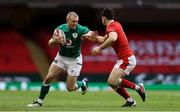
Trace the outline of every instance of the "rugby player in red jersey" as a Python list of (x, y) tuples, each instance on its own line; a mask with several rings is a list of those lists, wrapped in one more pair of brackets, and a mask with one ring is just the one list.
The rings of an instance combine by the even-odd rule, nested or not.
[(100, 36), (97, 36), (94, 40), (101, 44), (93, 49), (92, 51), (92, 55), (98, 55), (104, 49), (110, 46), (112, 47), (117, 55), (118, 58), (109, 76), (107, 83), (120, 95), (126, 100), (126, 103), (121, 107), (127, 107), (136, 106), (136, 102), (128, 93), (125, 88), (130, 88), (137, 91), (143, 101), (145, 101), (146, 96), (145, 94), (145, 90), (143, 84), (140, 84), (138, 85), (134, 83), (123, 78), (124, 76), (129, 75), (129, 73), (133, 70), (136, 65), (136, 59), (130, 47), (129, 47), (127, 38), (124, 32), (120, 23), (114, 20), (114, 13), (113, 9), (109, 8), (104, 8), (101, 14), (102, 23), (106, 26), (106, 34), (104, 37)]

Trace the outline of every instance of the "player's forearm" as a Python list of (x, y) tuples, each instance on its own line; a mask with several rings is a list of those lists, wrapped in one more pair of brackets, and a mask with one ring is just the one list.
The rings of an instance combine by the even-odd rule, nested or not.
[(109, 37), (106, 41), (105, 39), (105, 42), (99, 46), (101, 50), (102, 50), (108, 47), (114, 43), (114, 39)]
[(97, 36), (96, 38), (98, 39), (95, 41), (101, 44), (104, 42), (105, 42), (105, 37), (101, 36)]

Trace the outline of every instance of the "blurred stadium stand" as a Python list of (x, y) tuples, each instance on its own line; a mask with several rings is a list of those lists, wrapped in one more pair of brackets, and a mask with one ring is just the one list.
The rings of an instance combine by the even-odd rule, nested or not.
[(73, 7), (71, 6), (80, 7), (85, 7), (87, 6), (95, 8), (102, 8), (106, 5), (108, 5), (114, 8), (137, 8), (142, 7), (146, 8), (148, 7), (160, 9), (179, 9), (180, 7), (180, 1), (178, 0), (75, 0), (77, 1), (72, 0), (68, 0), (64, 1), (60, 0), (6, 0), (2, 0), (1, 2), (0, 0), (0, 5), (3, 5), (1, 6), (12, 4), (10, 5), (17, 4), (15, 5), (20, 4), (27, 5), (29, 7), (51, 7), (66, 6)]
[(50, 61), (53, 61), (55, 56), (56, 56), (56, 52), (57, 53), (59, 48), (58, 47), (54, 47), (52, 48), (47, 45), (49, 44), (47, 44), (52, 35), (52, 32), (48, 31), (44, 29), (44, 30), (39, 31), (36, 35), (38, 37), (35, 39), (36, 41), (42, 49), (48, 56)]
[[(36, 79), (29, 78), (35, 81), (42, 80), (39, 69), (34, 64), (29, 54), (29, 49), (25, 47), (23, 39), (30, 40), (38, 45), (38, 46), (45, 54), (49, 61), (48, 64), (50, 64), (56, 54), (57, 48), (53, 49), (48, 47), (47, 43), (52, 34), (54, 29), (59, 25), (65, 22), (65, 17), (68, 11), (76, 11), (80, 17), (80, 24), (88, 26), (91, 30), (98, 30), (100, 34), (104, 35), (104, 28), (100, 21), (99, 15), (102, 8), (107, 5), (112, 7), (115, 11), (117, 20), (120, 20), (129, 39), (130, 43), (134, 50), (138, 60), (137, 68), (132, 73), (130, 79), (136, 82), (143, 82), (151, 84), (155, 83), (164, 84), (180, 84), (180, 70), (179, 72), (180, 62), (177, 60), (180, 60), (180, 35), (179, 31), (180, 21), (180, 0), (75, 0), (77, 1), (69, 0), (15, 0), (0, 0), (0, 26), (1, 32), (0, 39), (0, 43), (6, 44), (5, 48), (0, 45), (1, 54), (0, 77), (5, 77), (10, 75), (4, 75), (3, 70), (7, 70), (11, 73), (13, 77), (22, 74), (18, 72), (19, 68), (8, 68), (3, 62), (6, 51), (3, 50), (10, 44), (8, 40), (9, 36), (4, 37), (2, 34), (12, 34), (6, 32), (14, 28), (13, 35), (21, 35), (21, 41), (23, 41), (23, 47), (21, 51), (26, 54), (26, 61), (29, 65), (28, 69), (24, 66), (12, 63), (12, 66), (16, 66), (19, 67), (21, 72), (29, 70), (28, 74), (37, 74), (32, 76)], [(82, 76), (87, 76), (91, 78), (91, 81), (106, 81), (109, 73), (115, 61), (115, 56), (111, 49), (104, 50), (102, 54), (98, 57), (94, 58), (90, 55), (90, 51), (96, 44), (88, 42), (83, 43), (82, 53), (84, 54), (84, 65), (82, 71)], [(16, 52), (19, 46), (12, 45)], [(64, 76), (59, 80), (65, 80)], [(100, 67), (97, 70), (96, 66)], [(26, 77), (30, 75), (23, 75)], [(16, 40), (10, 40), (15, 42)], [(15, 69), (13, 73), (11, 72)]]
[[(11, 30), (5, 30), (7, 31), (0, 32), (0, 52), (0, 81), (20, 81), (24, 80), (28, 82), (33, 81), (33, 80), (37, 81), (41, 79), (38, 73), (38, 70), (36, 66), (33, 61), (28, 49), (25, 44), (24, 38), (19, 34), (15, 31)], [(3, 77), (4, 75), (4, 79)], [(27, 77), (29, 78), (26, 78)]]
[(63, 4), (77, 4), (77, 5), (81, 4), (85, 5), (87, 4), (91, 4), (106, 3), (106, 4), (110, 3), (115, 4), (113, 3), (118, 3), (128, 5), (136, 5), (140, 2), (142, 2), (142, 4), (150, 5), (161, 4), (175, 4), (180, 3), (180, 1), (178, 0), (110, 0), (112, 1), (106, 0), (75, 0), (77, 1), (72, 0), (68, 0), (64, 1), (60, 0), (5, 0), (7, 1), (2, 1), (0, 2), (1, 4), (5, 4), (8, 3), (6, 4), (13, 3), (15, 4), (20, 3), (54, 3), (58, 4), (56, 3)]

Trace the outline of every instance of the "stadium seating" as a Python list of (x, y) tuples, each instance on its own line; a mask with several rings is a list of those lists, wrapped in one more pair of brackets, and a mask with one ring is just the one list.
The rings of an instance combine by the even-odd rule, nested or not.
[(52, 61), (56, 55), (56, 53), (57, 53), (59, 48), (58, 47), (54, 47), (52, 48), (48, 46), (48, 42), (52, 35), (53, 34), (49, 31), (44, 29), (40, 31), (38, 31), (38, 33), (36, 35), (35, 41), (39, 44), (42, 49), (44, 50), (45, 54), (47, 54), (47, 56), (48, 56), (50, 61)]
[(0, 66), (0, 72), (7, 73), (30, 73), (37, 73), (38, 71), (36, 66), (33, 62), (30, 54), (27, 47), (26, 46), (24, 39), (21, 35), (16, 32), (12, 30), (10, 30), (6, 31), (0, 32)]

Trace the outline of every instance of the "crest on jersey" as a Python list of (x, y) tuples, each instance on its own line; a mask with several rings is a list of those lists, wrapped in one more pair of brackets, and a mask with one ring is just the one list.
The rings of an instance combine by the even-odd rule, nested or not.
[(74, 33), (72, 34), (73, 38), (77, 39), (76, 38), (78, 37), (78, 33)]

